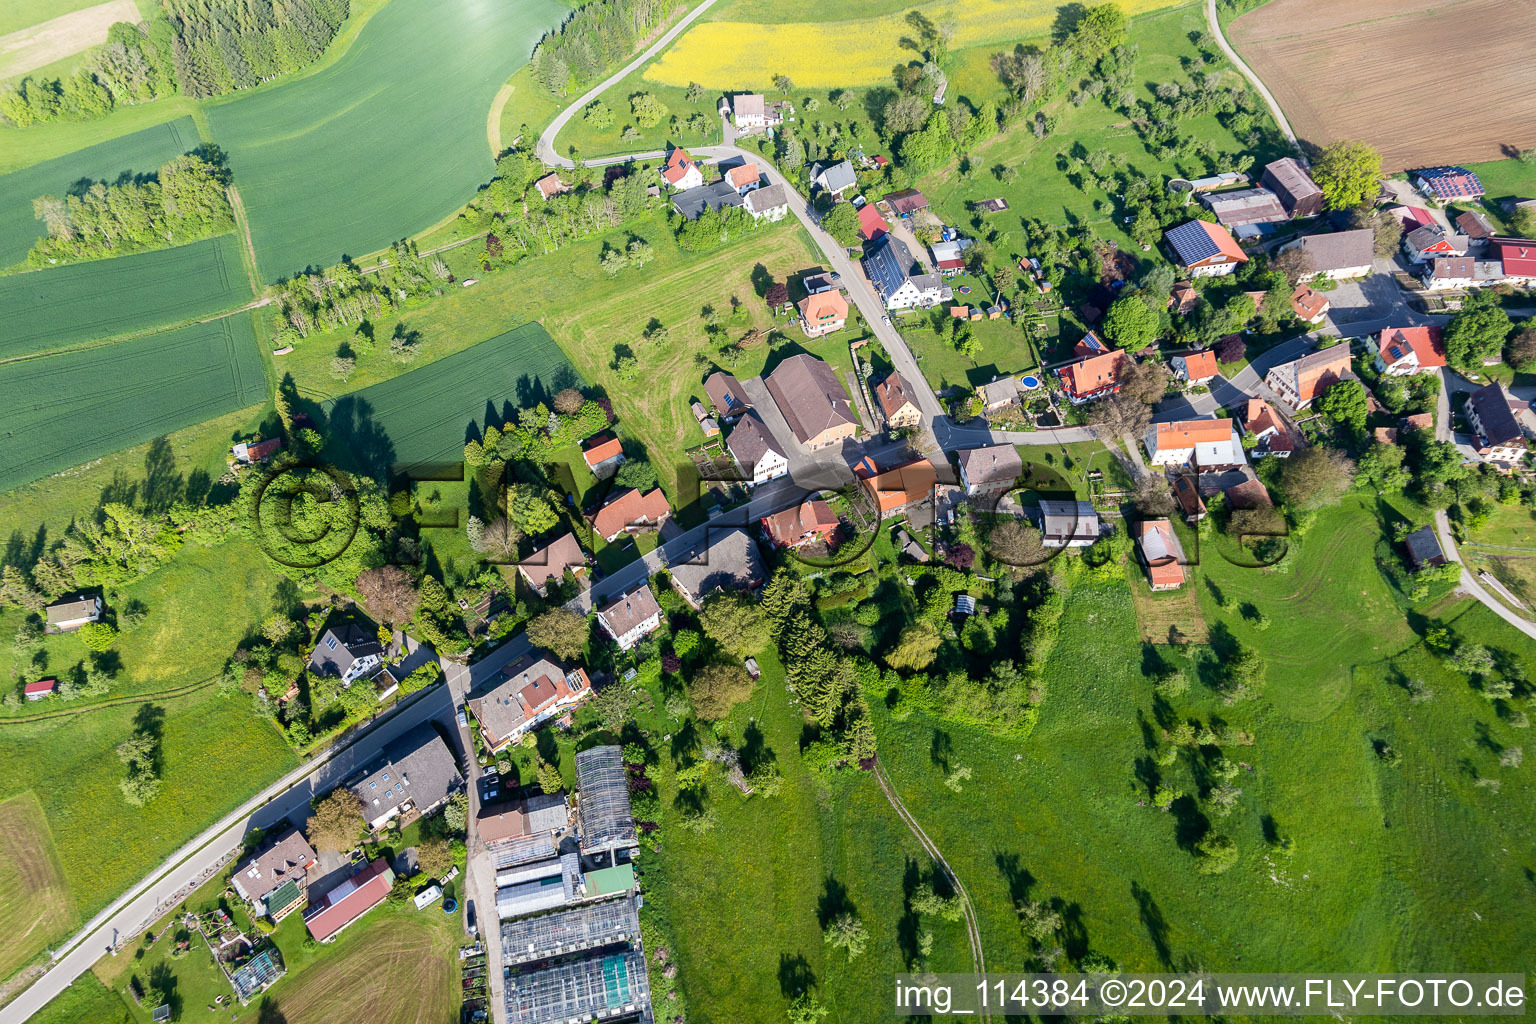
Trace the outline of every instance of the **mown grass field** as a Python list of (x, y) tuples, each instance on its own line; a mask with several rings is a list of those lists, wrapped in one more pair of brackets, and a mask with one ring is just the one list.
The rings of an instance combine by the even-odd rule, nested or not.
[[(162, 164), (197, 147), (200, 143), (195, 122), (189, 117), (181, 117), (113, 140), (95, 145), (0, 176), (0, 268), (22, 261), (37, 239), (47, 234), (43, 224), (34, 216), (32, 202), (38, 196), (49, 194), (62, 197), (83, 181), (115, 183), (123, 175), (136, 176), (155, 172)], [(28, 148), (19, 129), (6, 129), (0, 139), (15, 145), (0, 145), (0, 170), (5, 169), (6, 161)]]
[(417, 474), (438, 471), (461, 462), (466, 441), (479, 436), (488, 422), (495, 425), (516, 419), (518, 410), (549, 402), (562, 387), (582, 387), (584, 382), (540, 324), (529, 323), (438, 361), (327, 403), (330, 441), (336, 458), (354, 460), (366, 466), (386, 469), (392, 466)]
[[(90, 709), (39, 722), (0, 724), (0, 796), (35, 793), (49, 824), (65, 885), (81, 918), (94, 913), (187, 840), (298, 762), (280, 734), (268, 721), (255, 715), (245, 694), (221, 696), (212, 688), (184, 697), (121, 706)], [(115, 748), (143, 724), (160, 732), (163, 788), (151, 804), (141, 811), (126, 804), (118, 785), (124, 773)], [(21, 956), (39, 953), (47, 942), (40, 936), (11, 955)]]
[(6, 308), (10, 328), (0, 343), (0, 359), (98, 341), (214, 314), (250, 302), (251, 290), (241, 263), (239, 240), (231, 234), (176, 247), (70, 266), (49, 268), (0, 278), (0, 308)]
[(266, 280), (333, 263), (344, 254), (363, 255), (430, 226), (455, 212), (492, 173), (493, 163), (486, 138), (486, 116), (498, 88), (528, 57), (541, 34), (560, 19), (566, 8), (555, 0), (528, 0), (502, 5), (437, 4), (427, 0), (393, 0), (371, 19), (344, 56), (320, 71), (276, 89), (207, 108), (211, 136), (224, 148), (249, 215), (259, 267)]
[[(797, 22), (773, 16), (762, 21), (720, 20), (695, 23), (645, 72), (650, 80), (681, 87), (693, 81), (717, 89), (771, 89), (774, 75), (787, 74), (800, 88), (831, 88), (872, 85), (888, 81), (892, 64), (909, 58), (900, 41), (913, 33), (902, 10), (849, 20), (826, 20), (825, 13), (843, 14), (842, 8), (825, 8), (823, 17)], [(952, 24), (954, 49), (1049, 37), (1059, 17), (1060, 5), (1050, 0), (982, 0), (972, 3), (941, 0), (913, 6), (936, 24)], [(1129, 16), (1165, 6), (1160, 0), (1129, 0), (1121, 5)]]
[(78, 916), (64, 882), (43, 810), (34, 794), (27, 793), (0, 802), (0, 895), (0, 978), (8, 978), (35, 952), (38, 945), (56, 941), (69, 933), (78, 923)]
[[(1261, 700), (1226, 707), (1208, 686), (1221, 649), (1142, 646), (1128, 589), (1120, 582), (1074, 588), (1047, 671), (1048, 697), (1040, 722), (1027, 742), (1015, 742), (929, 720), (890, 721), (877, 708), (882, 756), (910, 808), (953, 863), (978, 906), (990, 965), (1022, 963), (1028, 947), (1012, 908), (1018, 898), (1060, 900), (1069, 951), (1099, 950), (1127, 970), (1167, 970), (1194, 963), (1216, 970), (1286, 970), (1300, 963), (1333, 970), (1530, 969), (1533, 928), (1520, 908), (1528, 897), (1532, 833), (1529, 770), (1498, 767), (1498, 751), (1528, 740), (1440, 659), (1427, 654), (1372, 560), (1377, 524), (1359, 498), (1326, 512), (1300, 543), (1288, 574), (1239, 569), (1206, 556), (1194, 573), (1205, 618), (1259, 649), (1271, 667)], [(1222, 721), (1255, 734), (1254, 745), (1227, 747), (1228, 757), (1254, 766), (1236, 780), (1244, 792), (1232, 817), (1212, 822), (1239, 845), (1239, 863), (1220, 877), (1196, 874), (1188, 845), (1203, 816), (1192, 804), (1165, 815), (1148, 805), (1143, 771), (1166, 718)], [(1459, 604), (1439, 613), (1457, 633), (1532, 664), (1533, 646), (1480, 607)], [(1202, 577), (1267, 612), (1273, 627), (1261, 633), (1214, 607)], [(1189, 670), (1190, 692), (1161, 708), (1143, 671), (1160, 661)], [(975, 782), (958, 796), (944, 789), (934, 749), (975, 771)], [(1197, 765), (1185, 754), (1161, 776), (1193, 797), (1204, 783)], [(1410, 704), (1403, 681), (1421, 677), (1435, 693), (1429, 704)], [(1371, 744), (1381, 738), (1403, 755), (1395, 769), (1379, 760)], [(1291, 841), (1289, 854), (1265, 842), (1266, 826)], [(1476, 787), (1476, 777), (1498, 777), (1499, 791)]]
[(0, 380), (0, 427), (8, 437), (26, 436), (27, 445), (7, 444), (0, 451), (0, 489), (16, 486), (158, 436), (263, 401), (268, 390), (249, 315), (239, 315), (115, 344), (34, 358), (9, 365)]
[(0, 36), (27, 28), (56, 17), (96, 5), (100, 0), (10, 0), (0, 12)]
[[(154, 572), (121, 588), (118, 608), (129, 601), (141, 601), (148, 610), (142, 623), (121, 634), (114, 650), (121, 662), (121, 670), (105, 700), (172, 690), (213, 679), (250, 630), (266, 616), (294, 601), (290, 584), (281, 583), (256, 545), (243, 539), (233, 539), (217, 547), (187, 546)], [(75, 633), (46, 636), (42, 649), (48, 659), (42, 674), (60, 675), (87, 658), (89, 653)], [(0, 720), (73, 710), (83, 705), (52, 700), (0, 710)], [(11, 688), (17, 672), (27, 667), (9, 647), (0, 652), (0, 675)], [(0, 613), (0, 635), (13, 635), (25, 617), (24, 610), (11, 606)], [(40, 673), (34, 669), (27, 678), (36, 678)], [(280, 587), (287, 598), (278, 599)]]
[(92, 974), (86, 974), (76, 980), (61, 994), (30, 1019), (35, 1024), (82, 1024), (87, 1021), (93, 1024), (137, 1024), (130, 1015), (126, 1006), (118, 996), (104, 986)]

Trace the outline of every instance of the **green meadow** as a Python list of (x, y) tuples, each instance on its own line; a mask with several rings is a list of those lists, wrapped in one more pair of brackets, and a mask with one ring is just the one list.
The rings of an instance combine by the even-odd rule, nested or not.
[(6, 489), (264, 400), (268, 385), (257, 349), (251, 316), (242, 314), (105, 346), (67, 351), (11, 363), (0, 377), (0, 429), (7, 438), (26, 437), (27, 444), (9, 443), (0, 448), (0, 489)]
[(0, 358), (13, 357), (130, 334), (210, 315), (250, 302), (252, 293), (241, 263), (238, 239), (231, 234), (179, 246), (121, 257), (0, 277), (0, 308), (6, 309), (9, 329), (0, 342)]

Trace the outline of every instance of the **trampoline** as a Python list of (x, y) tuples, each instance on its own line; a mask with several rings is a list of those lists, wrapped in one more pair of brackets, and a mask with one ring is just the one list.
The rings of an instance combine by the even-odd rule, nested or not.
[(452, 898), (448, 898), (443, 901), (442, 908), (444, 913), (449, 914), (453, 913), (456, 909), (457, 905), (456, 900)]

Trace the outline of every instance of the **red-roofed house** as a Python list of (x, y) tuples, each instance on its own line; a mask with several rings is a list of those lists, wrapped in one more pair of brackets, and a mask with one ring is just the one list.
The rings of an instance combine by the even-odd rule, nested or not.
[(1115, 350), (1081, 360), (1055, 370), (1072, 404), (1080, 404), (1119, 391), (1120, 380), (1128, 366), (1128, 358), (1123, 351)]
[(1199, 220), (1192, 220), (1165, 232), (1165, 237), (1176, 258), (1176, 263), (1192, 276), (1219, 276), (1232, 273), (1239, 264), (1249, 259), (1227, 229), (1221, 225)]
[(1218, 374), (1217, 360), (1213, 352), (1207, 350), (1173, 357), (1171, 364), (1175, 376), (1192, 384), (1199, 385), (1214, 379)]
[(1397, 219), (1406, 231), (1410, 231), (1422, 226), (1429, 226), (1437, 223), (1429, 210), (1419, 207), (1399, 206), (1388, 207), (1386, 212)]
[(1248, 402), (1244, 415), (1244, 430), (1253, 436), (1257, 442), (1251, 453), (1256, 458), (1272, 456), (1285, 458), (1291, 456), (1295, 446), (1282, 420), (1271, 406), (1264, 399), (1253, 398)]
[(702, 171), (699, 165), (685, 149), (673, 148), (666, 163), (661, 170), (661, 175), (668, 185), (674, 189), (681, 191), (699, 187), (704, 184)]
[(1215, 418), (1158, 423), (1149, 428), (1145, 441), (1151, 466), (1195, 465), (1202, 471), (1230, 468), (1245, 465), (1246, 461), (1234, 424), (1230, 419)]
[(761, 519), (761, 524), (773, 544), (780, 548), (796, 548), (817, 540), (829, 541), (840, 523), (827, 502), (819, 500), (807, 500), (800, 505)]
[(855, 472), (861, 477), (864, 485), (876, 502), (881, 518), (888, 518), (928, 499), (937, 483), (937, 474), (932, 463), (925, 459), (921, 459), (880, 471), (867, 455), (855, 468)]
[(56, 681), (53, 677), (26, 683), (24, 687), (24, 696), (27, 701), (33, 701), (42, 699), (51, 695), (56, 691)]
[(867, 203), (858, 209), (858, 217), (861, 236), (867, 241), (874, 241), (889, 232), (889, 226), (872, 203)]
[(279, 437), (256, 442), (240, 442), (231, 447), (231, 453), (235, 460), (243, 464), (258, 464), (265, 461), (281, 450), (282, 441)]
[(303, 917), (306, 928), (317, 942), (330, 942), (341, 930), (384, 901), (390, 891), (394, 881), (394, 874), (385, 859), (381, 857), (330, 891), (319, 901), (310, 905), (305, 911)]
[(1290, 362), (1276, 365), (1269, 370), (1265, 377), (1265, 384), (1297, 410), (1305, 409), (1332, 384), (1353, 377), (1350, 368), (1350, 353), (1348, 344), (1338, 344), (1329, 348), (1316, 350)]
[(807, 337), (819, 337), (844, 328), (848, 311), (848, 303), (842, 292), (836, 288), (809, 295), (798, 304), (802, 328)]
[(584, 459), (597, 479), (606, 479), (614, 474), (625, 459), (620, 440), (614, 436), (604, 437), (600, 435), (587, 442), (583, 449)]
[(739, 194), (743, 195), (761, 186), (760, 176), (755, 164), (748, 163), (731, 168), (726, 174), (726, 178)]
[(547, 201), (560, 194), (570, 190), (570, 186), (563, 182), (556, 173), (552, 173), (535, 182), (535, 186), (543, 199)]
[(1376, 366), (1382, 372), (1393, 375), (1411, 375), (1427, 370), (1438, 369), (1446, 365), (1446, 353), (1439, 326), (1419, 326), (1421, 327), (1387, 328), (1379, 333)]
[(1520, 239), (1497, 238), (1492, 241), (1496, 256), (1503, 263), (1503, 271), (1506, 279), (1515, 278), (1536, 279), (1536, 242)]
[(606, 541), (611, 542), (624, 532), (641, 532), (659, 528), (670, 516), (670, 508), (663, 492), (658, 487), (645, 495), (636, 489), (627, 490), (611, 501), (592, 517), (592, 528)]
[(1305, 284), (1299, 284), (1292, 294), (1293, 311), (1299, 320), (1312, 324), (1318, 324), (1325, 318), (1331, 307), (1331, 302), (1327, 295), (1317, 291)]

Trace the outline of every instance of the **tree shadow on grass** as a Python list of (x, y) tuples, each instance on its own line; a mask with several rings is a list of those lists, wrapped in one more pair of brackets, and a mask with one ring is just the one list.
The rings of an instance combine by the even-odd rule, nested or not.
[(824, 881), (822, 894), (818, 900), (817, 917), (819, 925), (824, 931), (832, 920), (845, 914), (855, 912), (855, 907), (848, 894), (847, 888), (830, 874)]
[(1137, 904), (1139, 917), (1148, 934), (1160, 963), (1165, 967), (1172, 967), (1171, 951), (1168, 941), (1168, 925), (1161, 911), (1150, 893), (1140, 883), (1133, 881), (1131, 885), (1131, 892)]
[(804, 954), (781, 952), (779, 958), (778, 979), (782, 995), (788, 999), (793, 999), (812, 988), (818, 980)]

